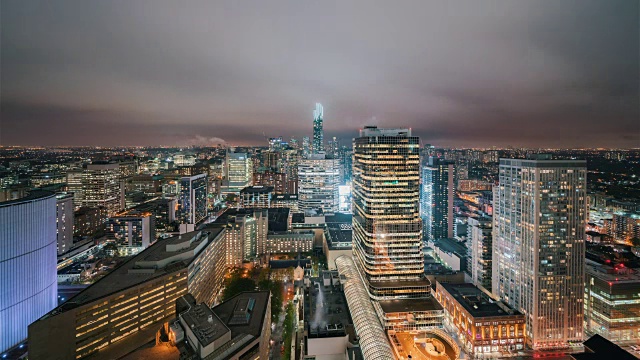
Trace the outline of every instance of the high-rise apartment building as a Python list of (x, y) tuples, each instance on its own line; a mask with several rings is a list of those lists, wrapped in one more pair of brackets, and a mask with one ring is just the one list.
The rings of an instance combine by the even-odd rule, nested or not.
[(411, 135), (411, 129), (381, 129), (369, 126), (360, 131), (360, 136), (354, 140), (353, 177), (353, 246), (354, 260), (361, 273), (370, 296), (376, 300), (424, 297), (429, 295), (429, 284), (424, 279), (424, 261), (422, 247), (422, 223), (419, 211), (420, 173), (419, 138)]
[(190, 224), (197, 224), (204, 220), (207, 216), (208, 193), (207, 188), (207, 174), (200, 174), (194, 176), (182, 177), (180, 181), (179, 208), (179, 214), (178, 218), (181, 223)]
[(17, 345), (27, 338), (27, 329), (29, 324), (48, 312), (57, 305), (56, 244), (56, 198), (54, 193), (45, 191), (32, 191), (26, 196), (21, 198), (0, 203), (0, 348), (0, 354)]
[(110, 217), (123, 209), (124, 205), (124, 184), (120, 182), (121, 173), (118, 163), (94, 163), (87, 165), (82, 174), (82, 191), (81, 206), (92, 207), (104, 207)]
[(492, 237), (492, 219), (489, 217), (470, 217), (467, 223), (468, 229), (467, 250), (468, 248), (467, 258), (468, 262), (467, 267), (467, 271), (471, 279), (472, 283), (483, 288), (488, 291), (491, 291), (492, 275), (492, 258), (493, 254)]
[(69, 251), (73, 243), (74, 210), (73, 201), (73, 195), (68, 193), (60, 193), (56, 195), (56, 216), (57, 238), (57, 254), (60, 255)]
[(222, 193), (228, 194), (229, 193), (239, 193), (241, 189), (251, 185), (252, 175), (252, 165), (250, 156), (246, 153), (238, 153), (227, 150), (224, 167), (224, 179)]
[(455, 194), (455, 179), (454, 162), (434, 157), (429, 157), (422, 170), (423, 174), (421, 193), (421, 214), (423, 221), (425, 241), (431, 240), (454, 237), (454, 222), (453, 201)]
[(302, 147), (303, 157), (307, 157), (311, 152), (310, 138), (308, 136), (304, 136), (302, 140)]
[(316, 103), (316, 107), (313, 113), (314, 120), (313, 121), (313, 139), (312, 150), (314, 154), (317, 154), (324, 151), (324, 142), (323, 119), (323, 108), (320, 103)]
[(156, 238), (155, 233), (155, 216), (150, 212), (141, 212), (132, 210), (110, 217), (107, 221), (106, 229), (107, 239), (115, 243), (121, 256), (128, 256), (137, 254), (148, 247), (155, 242)]
[(338, 211), (339, 199), (339, 177), (340, 173), (338, 160), (325, 158), (324, 154), (312, 154), (306, 159), (301, 160), (298, 167), (298, 206), (301, 211), (321, 209), (325, 214), (333, 214)]
[(525, 314), (528, 343), (535, 349), (560, 348), (583, 341), (585, 246), (585, 231), (587, 203), (586, 196), (586, 162), (579, 160), (550, 160), (548, 156), (540, 155), (531, 159), (501, 159), (499, 166), (499, 185), (494, 194), (492, 291), (504, 301)]
[(67, 191), (73, 194), (73, 200), (74, 206), (78, 207), (81, 206), (83, 196), (83, 189), (82, 185), (83, 171), (82, 169), (72, 169), (67, 171), (66, 176)]

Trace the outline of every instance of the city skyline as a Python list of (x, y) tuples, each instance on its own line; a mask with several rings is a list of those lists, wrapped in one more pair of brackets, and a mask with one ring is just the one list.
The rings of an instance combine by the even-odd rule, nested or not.
[[(129, 4), (57, 2), (55, 6), (38, 6), (33, 2), (5, 2), (2, 13), (2, 119), (0, 145), (85, 145), (108, 146), (158, 145), (172, 146), (225, 144), (236, 145), (258, 145), (268, 137), (310, 137), (313, 105), (317, 101), (325, 106), (324, 129), (327, 140), (336, 135), (346, 145), (364, 125), (407, 126), (424, 142), (446, 146), (636, 147), (639, 139), (637, 2), (569, 1), (543, 5), (530, 1), (495, 2), (488, 4), (449, 4), (442, 6), (422, 2), (403, 7), (396, 4), (306, 4), (283, 2), (248, 7), (232, 3), (175, 7), (165, 4)], [(332, 27), (315, 27), (312, 23), (331, 23)]]

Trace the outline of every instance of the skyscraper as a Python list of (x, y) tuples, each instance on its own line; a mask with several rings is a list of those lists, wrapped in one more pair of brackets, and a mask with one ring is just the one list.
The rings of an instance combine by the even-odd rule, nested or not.
[(312, 149), (314, 154), (320, 153), (320, 152), (324, 151), (324, 143), (323, 120), (323, 108), (320, 103), (316, 103), (316, 107), (313, 113), (314, 118), (313, 123), (313, 140)]
[(583, 335), (585, 250), (586, 196), (586, 162), (579, 160), (551, 160), (547, 157), (539, 155), (533, 159), (501, 159), (499, 167), (499, 185), (494, 194), (492, 291), (510, 305), (526, 314), (526, 328), (529, 345), (536, 349), (564, 347), (582, 341)]
[(227, 150), (224, 167), (224, 179), (223, 193), (239, 193), (241, 189), (245, 188), (247, 186), (251, 185), (252, 175), (252, 166), (250, 156), (246, 153), (236, 153), (231, 150)]
[(310, 153), (311, 152), (310, 147), (310, 139), (308, 136), (304, 136), (302, 142), (302, 156), (306, 158)]
[(443, 238), (454, 238), (453, 202), (455, 191), (455, 180), (454, 163), (441, 158), (429, 157), (427, 162), (423, 168), (423, 182), (421, 192), (421, 214), (423, 221), (425, 240), (433, 240)]
[(57, 254), (60, 255), (69, 251), (73, 243), (74, 208), (73, 205), (73, 194), (65, 193), (60, 193), (56, 195), (56, 213), (57, 217), (56, 221), (57, 233)]
[(123, 209), (124, 195), (124, 187), (120, 180), (121, 173), (118, 163), (94, 163), (88, 165), (82, 174), (82, 191), (81, 206), (94, 207), (99, 207), (101, 206), (105, 208), (109, 216), (114, 215)]
[(300, 211), (321, 209), (326, 214), (332, 214), (338, 211), (339, 197), (338, 189), (340, 177), (339, 161), (335, 159), (326, 159), (324, 154), (311, 154), (310, 158), (301, 160), (298, 166), (298, 203)]
[(485, 289), (491, 292), (492, 272), (492, 253), (493, 249), (492, 242), (492, 221), (490, 217), (470, 217), (468, 220), (467, 259), (468, 263), (467, 268), (472, 283)]
[(419, 138), (412, 136), (410, 129), (379, 129), (373, 126), (360, 131), (360, 136), (354, 140), (353, 175), (353, 246), (354, 260), (364, 280), (371, 298), (376, 300), (410, 298), (429, 296), (429, 283), (424, 280), (424, 263), (421, 232), (422, 226), (419, 210), (419, 181), (420, 175)]
[(179, 208), (179, 222), (187, 224), (198, 224), (207, 217), (207, 204), (208, 200), (207, 195), (207, 174), (200, 174), (195, 176), (183, 177), (181, 179), (180, 185)]

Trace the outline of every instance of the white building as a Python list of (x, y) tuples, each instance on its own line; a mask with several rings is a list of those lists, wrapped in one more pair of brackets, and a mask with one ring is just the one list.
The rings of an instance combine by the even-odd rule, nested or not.
[(326, 214), (333, 214), (338, 211), (339, 199), (340, 161), (336, 159), (326, 159), (325, 154), (311, 154), (308, 159), (301, 160), (298, 166), (298, 206), (300, 211), (313, 210), (321, 209)]
[(492, 292), (526, 315), (526, 328), (529, 345), (535, 349), (562, 348), (583, 341), (585, 249), (585, 226), (587, 218), (586, 179), (586, 162), (579, 160), (551, 160), (540, 155), (535, 159), (501, 159), (499, 167), (499, 184), (494, 200)]
[(252, 175), (252, 165), (250, 156), (246, 153), (235, 153), (228, 150), (226, 154), (223, 174), (224, 178), (222, 189), (223, 194), (234, 193), (238, 193), (244, 188), (251, 185)]

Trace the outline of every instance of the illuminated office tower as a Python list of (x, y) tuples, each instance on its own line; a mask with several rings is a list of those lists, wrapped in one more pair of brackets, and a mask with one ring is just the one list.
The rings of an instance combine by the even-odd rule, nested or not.
[(499, 170), (499, 185), (495, 191), (493, 225), (492, 292), (509, 304), (526, 315), (527, 342), (535, 349), (560, 348), (583, 341), (585, 249), (586, 195), (586, 162), (582, 160), (550, 160), (550, 156), (539, 155), (530, 159), (500, 159)]
[(423, 181), (421, 191), (421, 214), (423, 221), (425, 240), (432, 240), (444, 238), (454, 238), (454, 233), (453, 202), (455, 191), (455, 179), (454, 162), (434, 157), (430, 157), (422, 170), (423, 174)]
[(354, 140), (352, 209), (353, 245), (354, 260), (362, 275), (371, 297), (376, 300), (424, 297), (429, 296), (429, 283), (424, 278), (424, 263), (421, 234), (422, 226), (419, 210), (420, 171), (419, 138), (411, 135), (411, 129), (379, 129), (373, 126), (360, 131), (360, 136)]
[(124, 195), (124, 188), (120, 181), (121, 172), (118, 163), (95, 163), (87, 165), (82, 175), (82, 193), (81, 206), (92, 207), (104, 207), (110, 217), (123, 209)]
[(73, 204), (77, 207), (81, 206), (83, 190), (82, 189), (82, 185), (83, 169), (73, 169), (67, 171), (66, 176), (66, 181), (67, 191), (73, 194)]
[(17, 345), (27, 338), (27, 329), (29, 324), (48, 312), (57, 305), (56, 244), (56, 197), (54, 193), (43, 191), (33, 191), (26, 196), (15, 200), (0, 202), (0, 347), (0, 354)]
[(57, 237), (57, 254), (60, 255), (69, 251), (73, 243), (74, 210), (73, 203), (73, 195), (68, 193), (61, 193), (56, 195), (56, 217)]
[(114, 242), (121, 256), (128, 256), (135, 255), (148, 247), (155, 242), (156, 233), (155, 222), (155, 216), (150, 212), (143, 212), (133, 210), (124, 212), (109, 218), (106, 225), (106, 231), (107, 239)]
[(323, 108), (320, 103), (316, 103), (316, 107), (313, 113), (314, 118), (313, 123), (313, 139), (312, 150), (314, 154), (317, 154), (324, 151), (324, 143), (323, 120)]
[(246, 153), (238, 153), (227, 150), (224, 167), (224, 179), (223, 193), (239, 193), (241, 189), (251, 185), (252, 173), (252, 165), (250, 156)]
[(324, 154), (313, 154), (307, 159), (301, 160), (298, 167), (298, 204), (300, 211), (321, 209), (326, 214), (333, 214), (338, 211), (339, 195), (338, 191), (340, 170), (339, 169), (339, 161), (334, 159), (326, 159)]
[(186, 224), (198, 224), (207, 217), (207, 204), (208, 200), (207, 193), (207, 174), (200, 174), (194, 176), (182, 177), (180, 183), (179, 208), (179, 222)]

